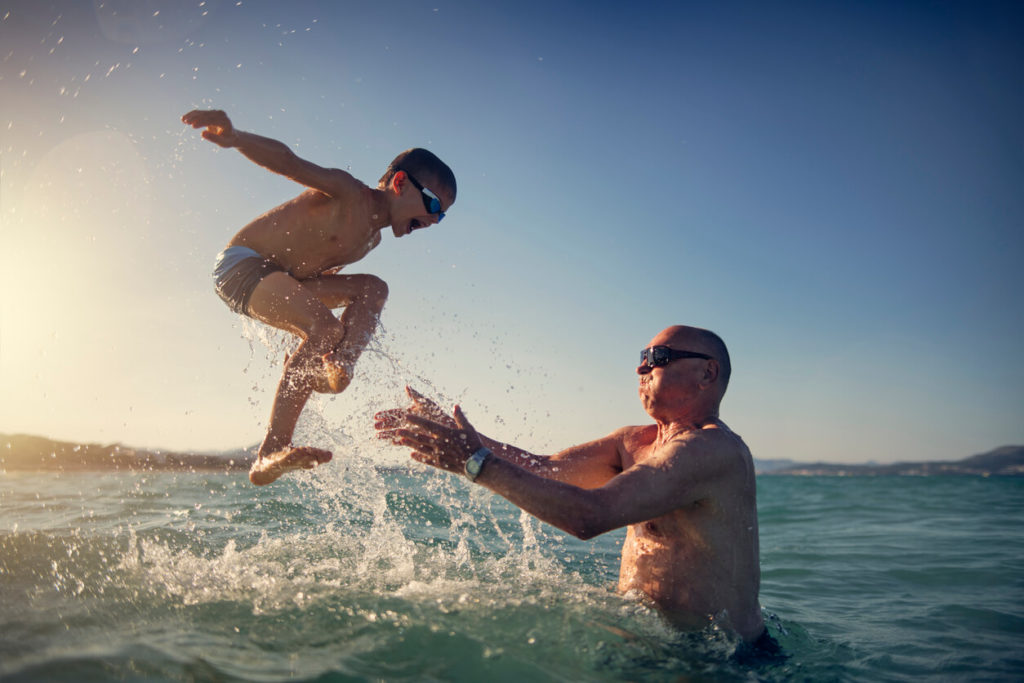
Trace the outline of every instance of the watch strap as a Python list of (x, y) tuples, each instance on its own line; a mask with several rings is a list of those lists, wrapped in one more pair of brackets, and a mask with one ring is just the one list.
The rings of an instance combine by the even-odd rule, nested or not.
[(481, 447), (469, 457), (466, 462), (464, 468), (466, 476), (471, 482), (475, 482), (482, 470), (486, 461), (493, 453), (485, 447)]

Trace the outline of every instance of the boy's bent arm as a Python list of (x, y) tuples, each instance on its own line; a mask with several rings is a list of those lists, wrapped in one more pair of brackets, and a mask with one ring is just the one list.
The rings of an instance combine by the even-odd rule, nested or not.
[(224, 148), (234, 147), (248, 159), (265, 168), (335, 198), (340, 198), (347, 193), (361, 189), (362, 184), (346, 172), (339, 169), (327, 169), (299, 157), (287, 146), (276, 140), (235, 129), (225, 112), (217, 110), (194, 110), (184, 115), (181, 121), (195, 128), (205, 128), (202, 137)]
[(339, 169), (326, 169), (299, 157), (281, 142), (251, 133), (238, 131), (236, 141), (233, 146), (247, 158), (265, 168), (335, 198), (341, 198), (347, 193), (360, 190), (361, 184), (348, 173)]

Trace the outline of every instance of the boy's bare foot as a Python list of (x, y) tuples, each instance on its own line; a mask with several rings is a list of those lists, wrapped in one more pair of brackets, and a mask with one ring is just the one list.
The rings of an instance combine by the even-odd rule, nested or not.
[(336, 394), (345, 390), (352, 380), (352, 368), (340, 355), (337, 350), (323, 355), (322, 360), (322, 374), (314, 378), (313, 383), (314, 392)]
[(297, 469), (311, 469), (332, 459), (331, 452), (321, 449), (310, 447), (287, 447), (283, 449), (257, 459), (251, 468), (249, 478), (254, 485), (263, 486), (273, 482), (286, 472)]

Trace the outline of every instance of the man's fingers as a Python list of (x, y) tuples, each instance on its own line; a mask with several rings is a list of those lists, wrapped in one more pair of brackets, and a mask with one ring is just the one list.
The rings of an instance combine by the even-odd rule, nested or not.
[(403, 422), (405, 414), (405, 409), (388, 409), (374, 414), (375, 423), (374, 425), (376, 429), (389, 428), (395, 428)]
[(413, 399), (413, 410), (423, 415), (429, 416), (434, 419), (443, 416), (435, 404), (431, 400), (421, 396)]
[(460, 428), (465, 429), (469, 424), (462, 410), (460, 405), (455, 405), (453, 413), (456, 423)]
[(393, 445), (403, 446), (415, 446), (430, 449), (440, 440), (436, 436), (413, 430), (396, 428), (392, 429), (379, 430), (376, 437), (380, 440), (389, 442)]
[(444, 412), (435, 401), (421, 394), (413, 388), (406, 386), (407, 394), (413, 403), (413, 408), (437, 421), (443, 420), (447, 417)]
[(407, 413), (404, 417), (405, 421), (410, 425), (439, 438), (450, 438), (452, 430), (448, 427), (437, 422), (429, 418), (413, 413)]
[(434, 467), (440, 467), (439, 460), (435, 457), (415, 450), (410, 453), (411, 459)]
[(378, 429), (376, 436), (379, 440), (389, 441), (395, 445), (399, 445), (397, 442), (397, 434), (395, 429)]
[(442, 435), (443, 430), (447, 430), (448, 426), (441, 423), (429, 416), (423, 415), (413, 409), (396, 408), (380, 411), (374, 415), (374, 425), (376, 429), (393, 429), (403, 425), (412, 426), (428, 430), (432, 433)]
[(478, 439), (479, 437), (475, 429), (466, 416), (459, 405), (454, 406), (454, 416), (456, 424), (460, 429), (465, 430), (470, 438)]
[(436, 410), (436, 406), (433, 401), (407, 385), (406, 390), (409, 397), (412, 401), (415, 407), (422, 408), (429, 411)]
[(438, 439), (432, 435), (415, 430), (402, 429), (398, 429), (393, 432), (391, 438), (392, 442), (396, 445), (412, 447), (419, 451), (434, 451), (437, 443)]

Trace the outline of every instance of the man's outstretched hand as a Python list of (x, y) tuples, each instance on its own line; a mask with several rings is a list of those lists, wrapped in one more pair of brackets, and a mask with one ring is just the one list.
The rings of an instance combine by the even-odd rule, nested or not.
[(237, 141), (237, 134), (229, 118), (225, 112), (220, 110), (193, 110), (182, 116), (183, 123), (197, 129), (206, 128), (202, 133), (203, 138), (225, 148), (233, 147)]
[(412, 403), (406, 408), (398, 408), (381, 411), (375, 414), (375, 427), (379, 432), (396, 428), (402, 425), (406, 414), (414, 414), (445, 425), (454, 427), (456, 423), (436, 402), (424, 396), (407, 385), (406, 392)]
[(413, 449), (411, 456), (414, 460), (456, 473), (463, 473), (466, 462), (473, 453), (482, 447), (482, 440), (459, 406), (455, 406), (452, 416), (446, 415), (437, 404), (407, 387), (412, 404), (409, 408), (386, 410), (377, 414), (375, 424), (380, 439), (391, 441), (395, 445), (405, 446)]

